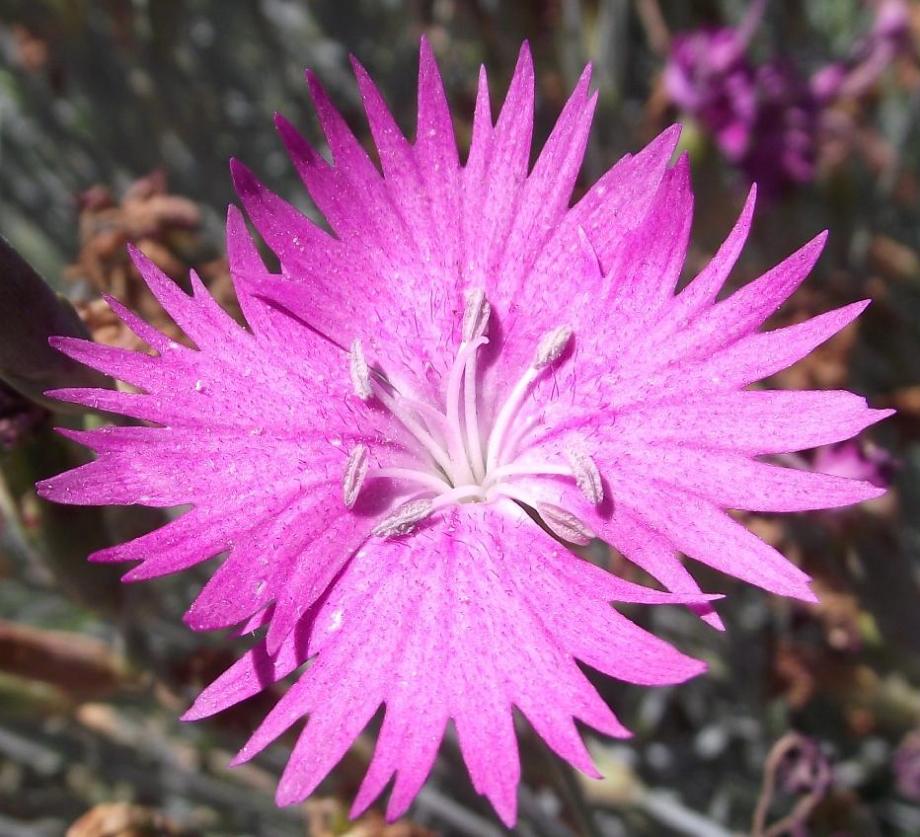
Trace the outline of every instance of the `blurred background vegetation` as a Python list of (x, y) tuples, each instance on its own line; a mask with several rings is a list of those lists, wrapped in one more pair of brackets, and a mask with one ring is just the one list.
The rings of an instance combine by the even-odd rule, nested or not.
[[(875, 302), (859, 322), (770, 385), (852, 389), (900, 413), (864, 440), (789, 461), (891, 484), (888, 496), (855, 510), (795, 516), (748, 515), (752, 528), (816, 576), (821, 605), (797, 605), (701, 572), (704, 588), (732, 594), (719, 608), (730, 630), (718, 635), (681, 609), (635, 610), (634, 618), (710, 663), (711, 673), (679, 689), (652, 690), (598, 683), (636, 737), (628, 744), (589, 739), (606, 780), (576, 782), (522, 730), (521, 835), (920, 834), (920, 216), (920, 8), (916, 3), (866, 0), (772, 0), (765, 8), (737, 0), (313, 0), (98, 0), (0, 0), (0, 232), (66, 301), (35, 293), (30, 268), (5, 250), (0, 268), (0, 801), (0, 834), (20, 837), (172, 834), (335, 835), (500, 834), (489, 809), (470, 789), (455, 745), (449, 742), (408, 820), (386, 827), (376, 813), (349, 825), (344, 814), (370, 754), (371, 738), (363, 741), (305, 806), (279, 811), (271, 798), (285, 755), (279, 746), (247, 768), (225, 766), (272, 700), (266, 695), (210, 722), (181, 726), (176, 717), (247, 642), (191, 634), (179, 620), (197, 582), (194, 573), (137, 587), (119, 585), (117, 571), (84, 563), (87, 552), (158, 525), (158, 511), (51, 507), (34, 497), (33, 481), (77, 462), (83, 454), (49, 430), (97, 419), (50, 413), (39, 391), (83, 374), (43, 352), (47, 332), (86, 333), (112, 344), (132, 344), (98, 295), (106, 290), (169, 329), (126, 262), (124, 244), (133, 240), (180, 284), (195, 266), (224, 305), (235, 306), (223, 256), (222, 217), (233, 196), (225, 163), (232, 154), (252, 165), (282, 196), (313, 212), (271, 126), (272, 113), (280, 110), (322, 146), (303, 82), (304, 67), (315, 68), (362, 138), (367, 134), (346, 56), (353, 51), (374, 75), (407, 131), (413, 128), (418, 39), (427, 32), (441, 63), (461, 144), (468, 141), (479, 63), (488, 65), (495, 101), (501, 100), (523, 38), (534, 48), (539, 90), (536, 137), (542, 141), (585, 62), (593, 62), (600, 103), (580, 188), (677, 119), (694, 164), (697, 214), (688, 275), (705, 263), (737, 215), (752, 177), (762, 186), (755, 231), (733, 281), (747, 281), (827, 226), (832, 237), (813, 278), (776, 319), (783, 324), (865, 297)], [(613, 570), (638, 578), (613, 557)]]

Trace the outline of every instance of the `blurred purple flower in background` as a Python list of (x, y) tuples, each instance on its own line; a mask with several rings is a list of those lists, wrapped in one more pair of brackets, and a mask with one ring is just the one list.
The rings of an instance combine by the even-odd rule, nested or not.
[(665, 87), (672, 101), (682, 110), (700, 120), (712, 133), (720, 149), (732, 162), (741, 163), (751, 144), (750, 133), (759, 113), (755, 71), (745, 56), (749, 40), (763, 12), (764, 2), (760, 0), (752, 6), (740, 27), (703, 28), (674, 36), (668, 62), (664, 71)]
[(853, 479), (864, 480), (880, 487), (888, 487), (896, 463), (891, 455), (883, 449), (870, 443), (864, 443), (854, 440), (848, 440), (835, 445), (823, 446), (816, 450), (811, 464), (815, 471)]
[(808, 183), (814, 178), (817, 155), (817, 133), (819, 128), (820, 112), (806, 82), (789, 62), (774, 59), (758, 67), (755, 73), (757, 112), (750, 131), (751, 141), (739, 162), (751, 181), (759, 183), (770, 195), (775, 194), (788, 184)]
[[(154, 578), (229, 552), (185, 617), (194, 630), (268, 628), (265, 638), (205, 691), (185, 717), (202, 718), (242, 701), (314, 660), (245, 745), (237, 761), (246, 761), (309, 715), (277, 790), (280, 804), (310, 795), (384, 703), (379, 742), (352, 812), (361, 812), (396, 776), (387, 815), (405, 812), (430, 771), (448, 721), (453, 720), (472, 781), (509, 826), (515, 820), (519, 765), (511, 709), (516, 706), (560, 757), (596, 776), (574, 721), (618, 737), (628, 734), (575, 663), (647, 686), (682, 682), (705, 667), (642, 630), (609, 606), (612, 601), (689, 604), (713, 627), (722, 625), (678, 553), (780, 595), (814, 602), (808, 575), (726, 513), (730, 509), (783, 512), (849, 505), (881, 494), (870, 482), (779, 467), (759, 458), (845, 440), (888, 415), (850, 392), (749, 390), (749, 385), (794, 363), (855, 319), (868, 303), (858, 302), (786, 328), (759, 330), (804, 280), (822, 251), (823, 233), (746, 287), (717, 302), (752, 225), (754, 194), (712, 261), (678, 294), (694, 212), (688, 158), (671, 163), (679, 134), (674, 128), (613, 167), (571, 207), (595, 105), (586, 69), (532, 169), (530, 162), (535, 90), (530, 51), (524, 46), (497, 122), (493, 121), (485, 70), (480, 77), (469, 158), (461, 165), (443, 85), (429, 45), (422, 41), (416, 141), (406, 139), (365, 70), (354, 67), (383, 172), (379, 171), (311, 73), (307, 81), (335, 163), (327, 162), (280, 116), (276, 124), (295, 166), (334, 234), (326, 233), (233, 162), (234, 184), (248, 216), (281, 262), (280, 275), (268, 271), (238, 209), (227, 217), (230, 266), (249, 331), (219, 308), (194, 273), (189, 297), (139, 253), (135, 261), (149, 287), (196, 348), (179, 345), (110, 298), (114, 310), (154, 351), (153, 356), (68, 338), (54, 341), (64, 353), (142, 390), (56, 390), (59, 399), (140, 419), (148, 425), (63, 432), (96, 452), (97, 461), (40, 483), (42, 497), (66, 503), (192, 507), (165, 527), (94, 556), (103, 561), (140, 560), (127, 579)], [(559, 542), (583, 546), (598, 535), (677, 595), (632, 585), (576, 557)]]
[(899, 54), (910, 49), (908, 8), (904, 0), (882, 0), (877, 9), (875, 23), (870, 33), (845, 60), (831, 63), (810, 77), (789, 60), (778, 56), (755, 65), (748, 56), (748, 46), (763, 16), (767, 0), (754, 0), (738, 27), (705, 28), (675, 35), (663, 76), (668, 97), (682, 112), (695, 119), (710, 133), (722, 154), (768, 194), (775, 195), (788, 186), (812, 181), (815, 177), (825, 109), (840, 99), (863, 96)]

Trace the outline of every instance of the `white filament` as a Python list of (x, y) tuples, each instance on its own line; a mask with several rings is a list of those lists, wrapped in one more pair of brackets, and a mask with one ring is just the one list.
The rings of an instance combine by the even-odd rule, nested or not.
[(518, 452), (526, 436), (534, 429), (534, 417), (517, 418), (529, 393), (542, 374), (562, 357), (573, 336), (572, 328), (563, 324), (542, 336), (532, 359), (500, 407), (490, 430), (480, 427), (477, 384), (479, 350), (486, 345), (491, 308), (482, 290), (468, 292), (461, 330), (462, 339), (446, 381), (445, 402), (442, 409), (414, 395), (401, 382), (388, 379), (381, 371), (372, 375), (358, 339), (351, 345), (349, 370), (355, 394), (365, 401), (375, 397), (405, 428), (429, 460), (415, 465), (369, 469), (369, 454), (366, 445), (357, 445), (347, 459), (343, 481), (343, 499), (348, 508), (353, 507), (367, 479), (392, 479), (412, 484), (417, 495), (382, 518), (371, 532), (383, 539), (407, 534), (431, 513), (449, 504), (490, 501), (502, 496), (527, 504), (539, 512), (549, 530), (562, 539), (578, 544), (587, 543), (594, 535), (578, 517), (555, 504), (542, 502), (539, 497), (514, 484), (519, 477), (558, 476), (573, 479), (588, 499), (597, 504), (603, 497), (603, 483), (593, 459), (578, 446), (566, 451), (566, 462), (521, 459)]
[(517, 382), (498, 414), (492, 433), (489, 438), (486, 467), (487, 471), (495, 468), (501, 455), (507, 432), (531, 387), (541, 373), (559, 358), (565, 349), (573, 333), (569, 326), (560, 326), (545, 334), (540, 340), (533, 362)]

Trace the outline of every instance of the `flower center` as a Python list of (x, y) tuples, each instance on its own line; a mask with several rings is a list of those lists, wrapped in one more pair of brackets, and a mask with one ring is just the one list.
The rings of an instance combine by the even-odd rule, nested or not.
[(360, 443), (349, 454), (343, 478), (344, 505), (352, 508), (366, 479), (388, 478), (410, 484), (414, 493), (374, 527), (374, 534), (384, 537), (405, 534), (436, 509), (452, 504), (493, 501), (502, 495), (537, 508), (549, 528), (570, 541), (587, 542), (593, 535), (577, 518), (559, 507), (541, 502), (514, 483), (520, 477), (559, 476), (571, 478), (594, 504), (603, 500), (602, 478), (589, 454), (577, 448), (567, 449), (566, 462), (534, 461), (532, 456), (521, 462), (525, 438), (536, 423), (520, 419), (520, 411), (535, 382), (560, 359), (574, 334), (569, 326), (560, 326), (546, 333), (537, 345), (534, 358), (510, 390), (489, 428), (482, 428), (478, 411), (478, 352), (486, 344), (491, 308), (481, 289), (467, 294), (460, 346), (447, 378), (444, 409), (413, 396), (406, 386), (391, 381), (384, 373), (369, 367), (359, 340), (353, 342), (350, 354), (350, 374), (355, 394), (364, 401), (375, 399), (405, 427), (415, 441), (414, 460), (409, 466), (369, 468), (369, 449)]

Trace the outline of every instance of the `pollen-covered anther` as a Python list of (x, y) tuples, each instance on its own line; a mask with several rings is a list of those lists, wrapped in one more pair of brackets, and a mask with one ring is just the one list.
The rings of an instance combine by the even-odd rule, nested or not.
[(408, 502), (400, 506), (390, 514), (380, 521), (372, 530), (372, 534), (379, 537), (393, 537), (403, 535), (411, 532), (415, 525), (429, 515), (433, 509), (432, 501), (425, 498)]
[(350, 354), (350, 375), (355, 395), (365, 401), (369, 400), (373, 394), (370, 377), (370, 371), (363, 352), (363, 348), (360, 339), (355, 339), (351, 345)]
[(566, 457), (572, 470), (577, 486), (588, 500), (595, 504), (602, 502), (604, 495), (603, 482), (597, 466), (591, 456), (584, 451), (576, 447), (570, 447), (565, 450)]
[(536, 505), (536, 509), (547, 527), (561, 539), (577, 545), (586, 545), (595, 537), (595, 533), (581, 520), (574, 514), (555, 504), (541, 502)]
[(364, 444), (358, 444), (351, 451), (346, 462), (343, 478), (343, 498), (345, 506), (350, 509), (354, 506), (367, 475), (369, 466), (368, 449)]
[(466, 294), (466, 303), (462, 325), (462, 341), (467, 343), (485, 334), (491, 314), (491, 307), (482, 289), (473, 289)]
[(538, 345), (533, 365), (534, 369), (542, 369), (554, 363), (564, 352), (574, 332), (570, 326), (560, 326), (544, 334)]

